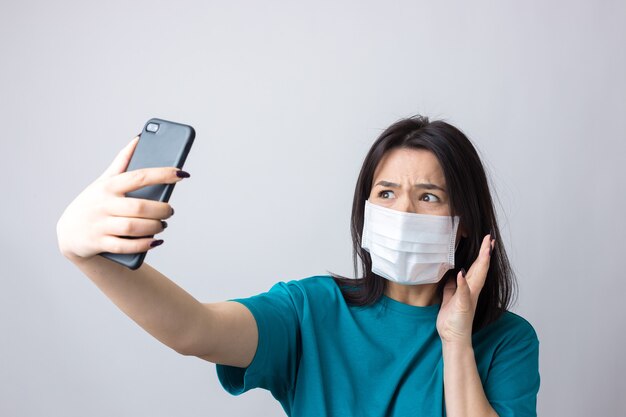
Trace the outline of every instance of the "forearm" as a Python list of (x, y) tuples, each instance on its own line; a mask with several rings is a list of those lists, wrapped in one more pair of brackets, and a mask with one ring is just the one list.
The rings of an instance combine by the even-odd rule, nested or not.
[(197, 327), (196, 321), (207, 314), (207, 310), (203, 307), (201, 303), (158, 271), (144, 262), (140, 268), (132, 270), (100, 256), (96, 256), (85, 261), (70, 260), (110, 299), (129, 317), (154, 337), (166, 345), (180, 353), (184, 354), (193, 335), (191, 329)]
[(444, 375), (444, 389), (446, 413), (448, 417), (498, 417), (496, 413), (487, 400), (477, 368), (473, 349), (471, 343), (462, 345), (448, 345), (444, 343), (442, 347), (443, 351)]

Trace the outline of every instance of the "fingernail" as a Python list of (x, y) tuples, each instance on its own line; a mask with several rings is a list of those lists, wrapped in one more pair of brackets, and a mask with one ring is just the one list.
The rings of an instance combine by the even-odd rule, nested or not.
[(162, 220), (161, 221), (161, 222), (163, 229), (167, 228), (168, 226), (167, 222)]
[(171, 215), (174, 215), (174, 209), (172, 206), (171, 211)]
[(150, 247), (155, 247), (161, 245), (164, 241), (160, 239), (158, 240), (154, 240), (150, 245)]
[(496, 238), (496, 234), (494, 229), (492, 227), (490, 231), (490, 236), (491, 240), (495, 240)]
[(462, 267), (461, 272), (462, 275), (465, 279), (466, 274), (466, 270), (463, 268)]
[(139, 136), (140, 137), (142, 133), (142, 132), (139, 133), (135, 136)]
[(176, 172), (176, 175), (180, 178), (186, 178), (190, 177), (190, 175), (189, 173), (185, 171), (180, 170)]
[(493, 250), (493, 244), (494, 240), (493, 238), (490, 242), (490, 246), (489, 255), (491, 257)]

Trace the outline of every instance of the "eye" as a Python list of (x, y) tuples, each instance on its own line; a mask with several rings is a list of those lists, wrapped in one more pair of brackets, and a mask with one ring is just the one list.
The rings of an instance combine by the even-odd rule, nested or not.
[(393, 196), (393, 191), (389, 190), (383, 190), (378, 193), (378, 197), (385, 199), (388, 199), (389, 194), (392, 194)]
[(425, 193), (420, 199), (421, 201), (432, 202), (436, 202), (440, 201), (439, 197), (431, 193)]

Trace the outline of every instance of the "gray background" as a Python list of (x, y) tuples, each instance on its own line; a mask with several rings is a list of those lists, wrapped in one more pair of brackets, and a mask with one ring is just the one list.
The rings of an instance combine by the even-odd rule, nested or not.
[(128, 318), (58, 252), (55, 225), (68, 203), (101, 173), (151, 116), (193, 124), (198, 135), (185, 167), (193, 176), (176, 186), (171, 202), (177, 211), (162, 236), (166, 243), (148, 254), (146, 261), (205, 303), (260, 293), (276, 282), (332, 272), (351, 274), (349, 223), (352, 194), (362, 159), (376, 136), (398, 118), (420, 113), (454, 123), (474, 141), (484, 160), (497, 196), (503, 238), (519, 277), (520, 298), (513, 310), (532, 322), (541, 341), (539, 414), (549, 416), (625, 415), (626, 410), (623, 254), (624, 221), (626, 96), (626, 4), (622, 1), (535, 1), (419, 2), (415, 1), (285, 2), (3, 1), (0, 6), (0, 150), (4, 161), (0, 277), (0, 416), (129, 416), (284, 415), (279, 405), (267, 391), (256, 390), (232, 398), (219, 385), (213, 363), (179, 355), (154, 339)]

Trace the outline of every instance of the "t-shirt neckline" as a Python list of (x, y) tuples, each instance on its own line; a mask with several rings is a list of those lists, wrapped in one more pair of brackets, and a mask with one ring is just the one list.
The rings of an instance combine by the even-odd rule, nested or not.
[(440, 308), (440, 304), (435, 304), (427, 306), (415, 306), (403, 303), (399, 301), (393, 299), (384, 294), (383, 294), (379, 301), (380, 305), (388, 309), (405, 314), (408, 314), (413, 316), (428, 317), (436, 317), (438, 314)]

